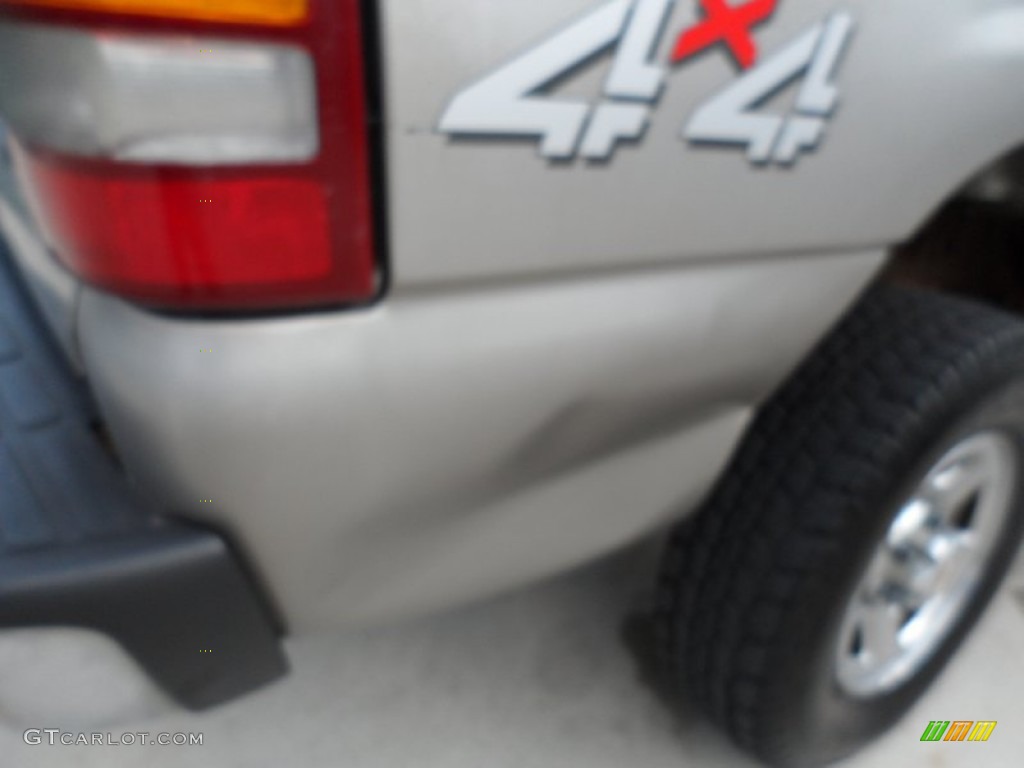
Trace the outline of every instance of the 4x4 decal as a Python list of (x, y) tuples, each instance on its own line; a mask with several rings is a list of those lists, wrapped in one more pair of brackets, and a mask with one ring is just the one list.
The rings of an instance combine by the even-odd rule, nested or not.
[[(552, 159), (609, 159), (620, 142), (641, 139), (667, 77), (667, 67), (654, 59), (676, 0), (609, 0), (527, 52), (457, 94), (440, 119), (439, 130), (447, 135), (534, 138), (539, 141), (541, 156)], [(833, 77), (854, 27), (849, 13), (834, 13), (761, 62), (752, 30), (771, 19), (779, 0), (754, 0), (731, 6), (724, 0), (700, 0), (702, 20), (679, 34), (670, 59), (678, 64), (709, 48), (723, 45), (744, 74), (699, 107), (681, 131), (681, 137), (696, 146), (709, 143), (744, 146), (751, 162), (789, 164), (819, 144), (839, 99)], [(614, 46), (615, 54), (598, 104), (544, 95), (544, 88), (578, 70)], [(803, 79), (790, 115), (771, 114), (759, 110), (773, 95)]]

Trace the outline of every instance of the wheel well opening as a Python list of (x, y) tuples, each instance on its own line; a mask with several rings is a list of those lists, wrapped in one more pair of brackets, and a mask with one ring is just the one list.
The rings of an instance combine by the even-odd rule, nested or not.
[(942, 206), (912, 239), (895, 249), (891, 260), (881, 278), (889, 282), (922, 287), (970, 297), (1024, 314), (1024, 145), (992, 164), (974, 178)]

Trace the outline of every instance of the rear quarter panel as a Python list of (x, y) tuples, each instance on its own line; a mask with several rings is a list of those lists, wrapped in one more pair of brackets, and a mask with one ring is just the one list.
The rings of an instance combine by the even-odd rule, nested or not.
[[(870, 281), (890, 244), (909, 235), (946, 195), (1024, 136), (1024, 7), (1004, 1), (891, 2), (780, 0), (772, 20), (753, 31), (763, 55), (769, 57), (833, 11), (849, 11), (857, 26), (836, 77), (841, 101), (819, 148), (790, 166), (752, 166), (741, 149), (689, 146), (679, 133), (699, 106), (738, 78), (737, 68), (719, 48), (672, 69), (643, 139), (621, 144), (608, 162), (547, 161), (532, 140), (449, 138), (437, 126), (457, 93), (607, 0), (381, 0), (391, 291), (381, 303), (352, 312), (318, 312), (287, 318), (184, 318), (149, 314), (87, 288), (82, 292), (77, 327), (83, 358), (112, 434), (133, 474), (175, 509), (188, 511), (230, 529), (256, 564), (292, 628), (384, 620), (498, 591), (598, 556), (694, 510), (722, 469), (751, 415)], [(558, 95), (597, 98), (611, 58), (608, 53), (560, 84)], [(664, 64), (675, 37), (696, 19), (697, 2), (678, 0), (655, 56)], [(766, 107), (784, 111), (789, 95)]]

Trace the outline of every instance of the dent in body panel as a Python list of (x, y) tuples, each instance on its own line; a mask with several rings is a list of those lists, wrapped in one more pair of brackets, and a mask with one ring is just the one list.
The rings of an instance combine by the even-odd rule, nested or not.
[(351, 532), (361, 546), (346, 549), (346, 560), (332, 589), (332, 599), (343, 608), (346, 622), (368, 624), (418, 614), (494, 594), (527, 582), (574, 566), (617, 549), (693, 510), (713, 483), (753, 414), (750, 405), (722, 409), (648, 441), (631, 444), (628, 449), (532, 484), (463, 511), (462, 515), (431, 516), (411, 507), (405, 515), (371, 517)]

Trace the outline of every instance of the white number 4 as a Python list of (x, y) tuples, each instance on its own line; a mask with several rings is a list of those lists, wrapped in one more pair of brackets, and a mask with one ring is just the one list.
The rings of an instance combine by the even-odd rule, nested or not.
[[(831, 81), (839, 60), (853, 29), (853, 19), (848, 13), (838, 13), (807, 31), (791, 44), (754, 69), (700, 107), (683, 130), (683, 137), (692, 142), (746, 145), (750, 162), (762, 164), (773, 160), (781, 164), (793, 164), (801, 151), (815, 149), (824, 134), (826, 122), (836, 108), (839, 93)], [(795, 113), (788, 116), (755, 111), (761, 105), (802, 75), (804, 79), (795, 101)]]
[[(651, 62), (664, 21), (676, 0), (611, 0), (551, 38), (458, 94), (448, 107), (440, 121), (439, 130), (446, 134), (509, 137), (539, 137), (541, 155), (554, 159), (573, 158), (578, 152), (588, 159), (604, 159), (610, 156), (619, 141), (640, 138), (649, 120), (650, 107), (637, 101), (654, 102), (665, 80), (664, 68)], [(587, 102), (547, 98), (535, 95), (546, 86), (618, 42), (618, 50), (604, 88), (604, 96), (629, 103), (602, 102), (595, 109)]]

